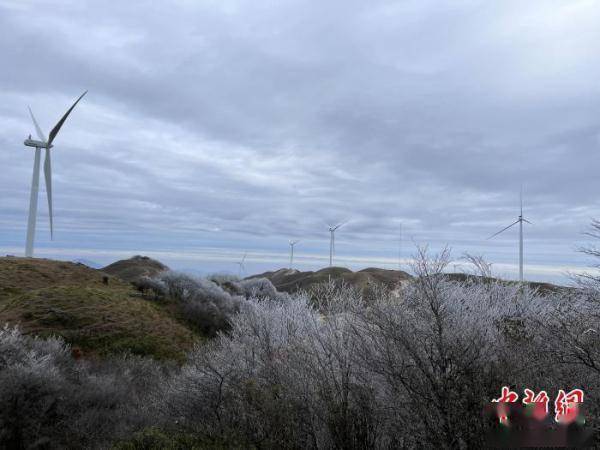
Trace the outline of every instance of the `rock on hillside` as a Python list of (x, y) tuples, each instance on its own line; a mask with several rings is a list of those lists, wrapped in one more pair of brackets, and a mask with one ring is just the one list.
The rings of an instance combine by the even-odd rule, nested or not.
[(145, 256), (137, 255), (129, 259), (117, 261), (101, 269), (102, 271), (128, 282), (132, 282), (136, 281), (143, 276), (153, 277), (164, 271), (169, 270), (167, 266), (155, 260)]
[(359, 288), (364, 288), (370, 283), (381, 283), (392, 288), (396, 287), (401, 283), (412, 278), (408, 273), (402, 271), (373, 268), (369, 268), (356, 272), (354, 272), (346, 268), (336, 267), (329, 267), (315, 272), (311, 271), (303, 272), (291, 269), (282, 269), (272, 272), (268, 272), (250, 277), (248, 278), (268, 278), (278, 291), (291, 292), (307, 289), (312, 285), (317, 283), (326, 282), (331, 279), (336, 280), (342, 280)]

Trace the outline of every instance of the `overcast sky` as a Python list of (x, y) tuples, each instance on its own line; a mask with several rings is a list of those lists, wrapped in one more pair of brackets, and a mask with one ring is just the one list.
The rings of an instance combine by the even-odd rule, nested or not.
[(520, 187), (523, 183), (525, 216), (533, 223), (525, 228), (526, 277), (561, 281), (565, 272), (591, 263), (576, 251), (592, 218), (600, 218), (600, 2), (589, 0), (541, 1), (371, 1), (205, 0), (104, 2), (0, 0), (0, 253), (23, 254), (34, 151), (22, 142), (34, 130), (26, 107), (30, 105), (46, 134), (82, 91), (89, 90), (58, 135), (53, 147), (55, 240), (49, 240), (48, 211), (43, 186), (40, 193), (36, 255), (63, 259), (84, 258), (103, 263), (138, 253), (152, 255), (176, 268), (200, 271), (237, 271), (234, 261), (248, 251), (248, 273), (285, 266), (290, 238), (303, 239), (296, 248), (298, 268), (315, 269), (328, 264), (328, 224), (351, 219), (336, 235), (337, 264), (357, 269), (369, 266), (397, 268), (400, 222), (402, 226), (402, 256), (409, 258), (416, 244), (429, 244), (433, 252), (448, 244), (457, 258), (464, 252), (484, 254), (498, 275), (515, 277), (518, 254), (516, 226), (491, 241), (487, 237), (518, 218)]

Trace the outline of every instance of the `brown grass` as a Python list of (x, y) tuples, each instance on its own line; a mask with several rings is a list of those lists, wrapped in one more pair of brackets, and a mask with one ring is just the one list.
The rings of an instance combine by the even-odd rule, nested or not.
[(142, 298), (129, 284), (111, 276), (107, 286), (103, 282), (104, 273), (79, 264), (49, 260), (7, 257), (0, 259), (0, 324), (19, 325), (24, 332), (41, 336), (57, 335), (81, 349), (84, 355), (103, 355), (127, 352), (163, 359), (183, 360), (186, 352), (200, 337), (187, 327), (183, 321), (173, 313), (168, 302), (156, 302)]

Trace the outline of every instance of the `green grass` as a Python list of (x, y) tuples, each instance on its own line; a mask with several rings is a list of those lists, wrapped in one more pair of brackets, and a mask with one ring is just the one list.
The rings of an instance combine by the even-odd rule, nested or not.
[(71, 345), (80, 349), (88, 357), (103, 356), (128, 352), (160, 359), (184, 360), (186, 352), (203, 337), (185, 324), (168, 301), (156, 301), (144, 298), (129, 284), (112, 278), (106, 286), (102, 281), (103, 273), (69, 263), (54, 261), (17, 258), (0, 258), (0, 324), (18, 325), (25, 333), (43, 337), (60, 336)]

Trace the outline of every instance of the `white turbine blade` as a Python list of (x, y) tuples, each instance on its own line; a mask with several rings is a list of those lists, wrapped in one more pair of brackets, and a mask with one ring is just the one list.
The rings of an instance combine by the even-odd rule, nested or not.
[(533, 223), (528, 220), (523, 218), (522, 219), (523, 221), (529, 224), (531, 224)]
[(522, 218), (523, 214), (523, 186), (521, 183), (520, 196), (520, 215)]
[(53, 219), (52, 196), (52, 183), (51, 162), (50, 151), (47, 147), (46, 149), (44, 165), (44, 171), (46, 187), (47, 196), (49, 212), (50, 227), (51, 235), (51, 239), (53, 239)]
[(48, 146), (50, 146), (61, 128), (67, 118), (71, 112), (77, 104), (83, 97), (87, 92), (86, 90), (75, 102), (64, 115), (55, 126), (51, 131), (49, 137)]
[(521, 183), (521, 191), (519, 193), (519, 200), (521, 203), (521, 217), (523, 217), (523, 183)]
[(351, 220), (349, 219), (346, 220), (337, 224), (334, 228), (334, 230), (336, 230), (346, 224)]
[(36, 129), (36, 132), (38, 137), (42, 142), (46, 142), (46, 139), (39, 125), (36, 120), (34, 115), (30, 107), (28, 107), (32, 120)]
[(507, 230), (518, 223), (519, 223), (519, 220), (516, 221), (510, 225), (504, 228), (498, 232), (494, 234), (487, 238), (488, 240), (491, 239), (496, 236)]
[(247, 254), (247, 252), (245, 252), (241, 261), (242, 266), (246, 258)]

